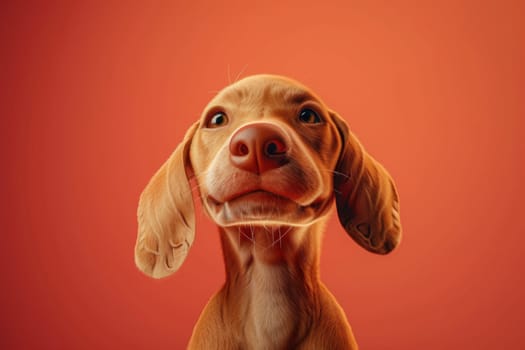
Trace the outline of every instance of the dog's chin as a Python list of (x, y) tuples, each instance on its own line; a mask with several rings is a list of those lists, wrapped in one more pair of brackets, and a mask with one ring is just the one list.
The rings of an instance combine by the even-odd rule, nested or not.
[(290, 199), (279, 195), (264, 191), (256, 191), (238, 196), (225, 202), (220, 202), (208, 195), (206, 202), (206, 206), (213, 220), (220, 226), (224, 227), (250, 225), (271, 226), (303, 226), (311, 224), (316, 219), (316, 215), (319, 204), (315, 202), (306, 206), (301, 205)]

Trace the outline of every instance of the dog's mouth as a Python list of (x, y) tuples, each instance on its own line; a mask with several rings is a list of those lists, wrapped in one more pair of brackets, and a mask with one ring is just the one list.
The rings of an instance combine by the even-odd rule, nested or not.
[(301, 226), (305, 225), (311, 222), (321, 204), (320, 200), (305, 206), (298, 203), (292, 199), (283, 195), (261, 189), (255, 189), (243, 192), (232, 195), (222, 202), (216, 199), (212, 196), (207, 196), (207, 207), (215, 221), (220, 225), (224, 227), (250, 224), (251, 225), (284, 225), (282, 224)]
[(216, 199), (212, 195), (208, 196), (209, 200), (215, 205), (220, 205), (228, 202), (243, 201), (257, 201), (261, 203), (269, 201), (278, 200), (286, 200), (291, 201), (291, 199), (285, 196), (274, 193), (266, 190), (260, 189), (255, 189), (232, 194), (230, 195), (222, 202)]

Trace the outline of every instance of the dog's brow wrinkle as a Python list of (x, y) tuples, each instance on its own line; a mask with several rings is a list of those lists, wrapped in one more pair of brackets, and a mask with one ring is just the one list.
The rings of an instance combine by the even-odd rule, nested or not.
[(297, 92), (293, 92), (287, 99), (290, 103), (295, 104), (301, 104), (309, 100), (315, 100), (314, 96), (312, 96), (309, 92), (305, 91), (301, 91)]

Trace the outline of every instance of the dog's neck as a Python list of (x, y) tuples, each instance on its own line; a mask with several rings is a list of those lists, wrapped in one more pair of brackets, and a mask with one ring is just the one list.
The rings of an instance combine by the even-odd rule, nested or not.
[(322, 221), (307, 227), (236, 227), (220, 229), (226, 268), (226, 282), (223, 290), (225, 315), (244, 315), (244, 322), (231, 325), (249, 348), (283, 348), (291, 346), (306, 334), (314, 318), (318, 315), (319, 265), (320, 229), (314, 226), (323, 225)]

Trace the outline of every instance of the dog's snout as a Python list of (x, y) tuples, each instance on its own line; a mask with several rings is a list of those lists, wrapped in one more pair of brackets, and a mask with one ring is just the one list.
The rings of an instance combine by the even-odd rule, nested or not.
[(248, 125), (241, 128), (232, 136), (230, 143), (230, 158), (234, 166), (250, 172), (260, 174), (269, 170), (280, 167), (288, 162), (287, 154), (289, 150), (290, 141), (285, 131), (274, 125), (267, 123), (257, 123)]

